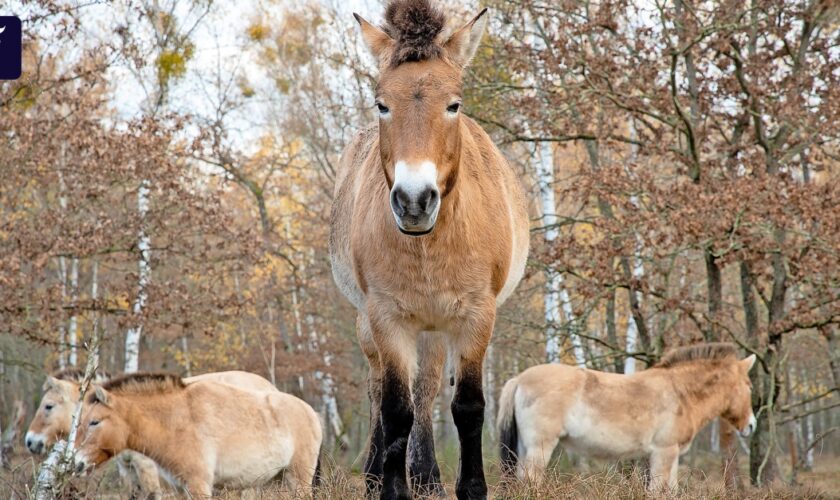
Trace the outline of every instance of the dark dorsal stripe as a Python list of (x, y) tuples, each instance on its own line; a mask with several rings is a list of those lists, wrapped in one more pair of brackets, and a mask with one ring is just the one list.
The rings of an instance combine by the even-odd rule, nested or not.
[(185, 384), (180, 376), (172, 373), (157, 373), (143, 372), (118, 376), (102, 384), (102, 388), (110, 392), (116, 392), (126, 394), (151, 394), (168, 392), (174, 390), (179, 390), (184, 388)]
[(694, 361), (707, 360), (720, 360), (730, 358), (736, 358), (738, 354), (737, 348), (733, 343), (720, 342), (715, 343), (702, 343), (678, 348), (671, 351), (662, 357), (660, 361), (654, 366), (660, 368), (668, 368), (677, 365)]
[(441, 56), (443, 50), (437, 42), (437, 38), (444, 28), (446, 23), (446, 18), (442, 11), (431, 4), (430, 0), (391, 0), (387, 5), (383, 30), (396, 42), (392, 58), (391, 65), (395, 67), (403, 63), (433, 59)]

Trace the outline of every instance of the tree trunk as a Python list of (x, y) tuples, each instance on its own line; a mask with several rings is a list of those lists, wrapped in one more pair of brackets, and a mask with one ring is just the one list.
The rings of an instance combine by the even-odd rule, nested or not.
[(70, 317), (68, 331), (68, 341), (70, 349), (69, 360), (69, 365), (75, 367), (78, 363), (78, 340), (77, 336), (78, 324), (77, 314), (75, 310), (78, 299), (78, 289), (79, 259), (74, 256), (71, 263), (70, 284), (70, 305), (73, 309)]
[[(568, 293), (562, 286), (562, 275), (555, 269), (553, 265), (549, 264), (546, 270), (546, 285), (544, 295), (544, 308), (546, 324), (546, 360), (550, 363), (557, 363), (561, 361), (562, 355), (562, 344), (559, 334), (558, 327), (561, 323), (561, 308), (566, 314), (566, 319), (569, 325), (569, 332), (576, 363), (580, 366), (585, 366), (585, 360), (580, 340), (576, 330), (577, 324)], [(535, 169), (538, 181), (544, 238), (547, 247), (550, 247), (559, 235), (557, 227), (554, 166), (552, 145), (548, 142), (540, 142), (534, 157)]]
[[(611, 289), (607, 298), (605, 323), (608, 342), (617, 349), (618, 347), (618, 342), (616, 326), (616, 314), (615, 310), (616, 300), (616, 296), (615, 289)], [(623, 363), (621, 357), (618, 356), (614, 356), (613, 361), (613, 368), (615, 373), (623, 373)]]
[(721, 270), (713, 253), (711, 247), (704, 248), (704, 257), (707, 279), (707, 292), (708, 310), (709, 318), (707, 331), (705, 332), (705, 340), (708, 342), (716, 342), (721, 340), (720, 333), (718, 332), (717, 323), (722, 304), (722, 287)]
[(147, 299), (148, 287), (151, 277), (151, 264), (150, 260), (151, 242), (145, 227), (146, 219), (149, 208), (149, 184), (148, 180), (142, 180), (137, 193), (138, 207), (138, 213), (141, 223), (141, 228), (139, 233), (138, 242), (139, 259), (138, 264), (138, 293), (133, 307), (134, 325), (127, 331), (125, 345), (125, 363), (124, 372), (133, 373), (139, 369), (139, 347), (144, 324), (143, 316)]

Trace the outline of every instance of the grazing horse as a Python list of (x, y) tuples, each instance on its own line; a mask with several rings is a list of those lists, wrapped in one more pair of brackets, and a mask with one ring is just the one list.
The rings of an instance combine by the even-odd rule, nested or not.
[(751, 405), (751, 385), (748, 373), (755, 361), (755, 354), (739, 361), (735, 346), (727, 343), (708, 343), (675, 349), (652, 368), (629, 375), (615, 374), (558, 364), (547, 364), (531, 367), (506, 383), (500, 396), (498, 421), (502, 467), (504, 474), (540, 480), (551, 455), (558, 443), (585, 456), (617, 459), (650, 456), (652, 490), (676, 487), (679, 456), (687, 450), (698, 431), (713, 419), (720, 416), (746, 436), (755, 428), (755, 420)]
[(255, 391), (209, 380), (186, 383), (176, 375), (143, 373), (123, 376), (99, 385), (86, 399), (76, 441), (76, 470), (81, 472), (100, 464), (126, 449), (141, 451), (154, 460), (183, 484), (188, 495), (199, 498), (211, 496), (213, 487), (241, 488), (261, 485), (279, 477), (292, 494), (313, 485), (318, 467), (322, 433), (319, 417), (307, 403), (293, 396), (277, 391)]
[[(43, 386), (43, 397), (24, 439), (26, 448), (33, 454), (44, 454), (55, 442), (68, 436), (71, 426), (73, 412), (79, 400), (80, 386), (84, 379), (85, 371), (75, 368), (68, 368), (54, 373), (47, 378)], [(130, 477), (130, 483), (137, 486), (144, 495), (156, 498), (162, 495), (157, 465), (151, 459), (133, 451), (125, 451), (119, 455), (118, 462), (122, 477)], [(277, 390), (269, 381), (259, 375), (242, 371), (227, 371), (203, 374), (183, 379), (188, 384), (204, 380), (210, 380), (253, 390), (272, 391)], [(92, 380), (96, 385), (106, 382), (111, 376), (104, 372), (97, 372)]]
[(487, 21), (486, 10), (448, 36), (442, 34), (446, 21), (443, 14), (426, 0), (390, 0), (382, 30), (355, 15), (366, 43), (378, 62), (379, 74), (375, 95), (379, 121), (359, 132), (345, 150), (340, 161), (331, 216), (330, 251), (335, 282), (357, 310), (357, 335), (370, 366), (371, 427), (368, 454), (364, 470), (369, 493), (381, 486), (381, 498), (411, 498), (405, 467), (408, 452), (414, 488), (438, 493), (442, 489), (435, 460), (431, 424), (432, 403), (438, 391), (447, 348), (455, 371), (456, 388), (451, 407), (461, 446), (460, 468), (456, 488), (458, 498), (485, 498), (487, 490), (480, 451), (485, 401), (481, 384), (483, 359), (494, 328), (497, 307), (511, 294), (523, 275), (529, 242), (526, 201), (516, 175), (482, 128), (462, 111), (462, 73), (476, 51)]

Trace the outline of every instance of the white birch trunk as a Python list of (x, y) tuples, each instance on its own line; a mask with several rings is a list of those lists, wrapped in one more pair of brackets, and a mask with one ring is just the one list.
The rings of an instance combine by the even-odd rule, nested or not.
[[(632, 310), (628, 310), (628, 325), (626, 333), (626, 338), (625, 349), (627, 353), (633, 353), (637, 351), (638, 335), (638, 328), (632, 314)], [(640, 279), (644, 274), (644, 269), (641, 257), (642, 248), (641, 239), (636, 235), (636, 243), (632, 274), (635, 279)], [(636, 362), (635, 358), (631, 356), (626, 356), (624, 366), (624, 374), (631, 374), (635, 372), (635, 366)], [(638, 146), (632, 144), (631, 149), (631, 161), (635, 163), (638, 156)], [(633, 121), (631, 120), (629, 125), (631, 138), (636, 139), (637, 133)], [(631, 203), (638, 208), (638, 198), (635, 196), (631, 196)], [(634, 293), (639, 304), (641, 304), (642, 296), (637, 290)]]
[[(546, 288), (544, 296), (544, 309), (546, 324), (546, 358), (549, 363), (557, 363), (561, 361), (562, 351), (558, 328), (562, 321), (560, 312), (562, 308), (568, 322), (574, 357), (578, 366), (585, 366), (585, 359), (580, 338), (576, 333), (577, 323), (568, 293), (562, 286), (562, 275), (550, 264), (546, 271)], [(542, 215), (542, 223), (545, 228), (544, 239), (549, 247), (560, 234), (557, 227), (556, 200), (554, 189), (555, 178), (552, 145), (548, 142), (541, 142), (538, 146), (538, 151), (535, 157), (535, 164), (539, 190)]]
[(145, 228), (145, 221), (149, 207), (149, 184), (148, 180), (143, 180), (138, 190), (138, 212), (141, 222), (141, 227), (138, 240), (139, 259), (138, 266), (138, 292), (132, 311), (135, 318), (135, 324), (127, 331), (125, 346), (125, 363), (124, 372), (133, 373), (139, 369), (139, 353), (140, 341), (143, 329), (142, 315), (145, 308), (147, 297), (147, 287), (150, 281), (151, 275), (150, 255), (151, 249), (151, 242)]
[[(59, 327), (59, 357), (58, 359), (59, 369), (65, 369), (67, 366), (67, 330), (63, 320), (60, 320)], [(67, 289), (67, 271), (66, 260), (64, 256), (60, 256), (58, 261), (59, 267), (58, 273), (61, 286), (62, 305), (66, 303)]]
[[(338, 410), (334, 380), (329, 373), (321, 370), (316, 370), (314, 375), (316, 382), (320, 383), (321, 387), (321, 400), (323, 411), (322, 417), (328, 429), (332, 432), (333, 437), (341, 442), (343, 447), (349, 446), (349, 440), (344, 431), (344, 426)], [(323, 361), (326, 368), (329, 369), (332, 357), (330, 353), (322, 348), (324, 341), (320, 339), (315, 326), (315, 321), (313, 315), (307, 315), (306, 321), (310, 331), (310, 343), (313, 353), (321, 352)]]
[(70, 282), (70, 304), (74, 309), (69, 320), (68, 335), (68, 341), (70, 349), (69, 360), (69, 365), (75, 367), (78, 363), (78, 339), (77, 337), (78, 323), (77, 315), (75, 309), (78, 299), (78, 286), (79, 260), (77, 257), (73, 257), (71, 265)]
[[(66, 144), (62, 143), (60, 150), (60, 163), (58, 172), (59, 190), (59, 205), (63, 212), (67, 212), (67, 207), (66, 188), (63, 176), (63, 170), (66, 166)], [(67, 348), (68, 343), (66, 326), (62, 320), (59, 326), (59, 368), (62, 369), (66, 368), (68, 363)], [(59, 279), (61, 287), (62, 306), (67, 303), (67, 266), (65, 256), (59, 256)]]

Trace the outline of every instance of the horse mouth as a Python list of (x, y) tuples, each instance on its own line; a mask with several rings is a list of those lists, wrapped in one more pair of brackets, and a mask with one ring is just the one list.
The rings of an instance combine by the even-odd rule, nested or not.
[(407, 235), (416, 237), (426, 235), (432, 232), (434, 226), (429, 227), (428, 229), (417, 231), (410, 231), (405, 229), (399, 225), (397, 227), (401, 233)]

